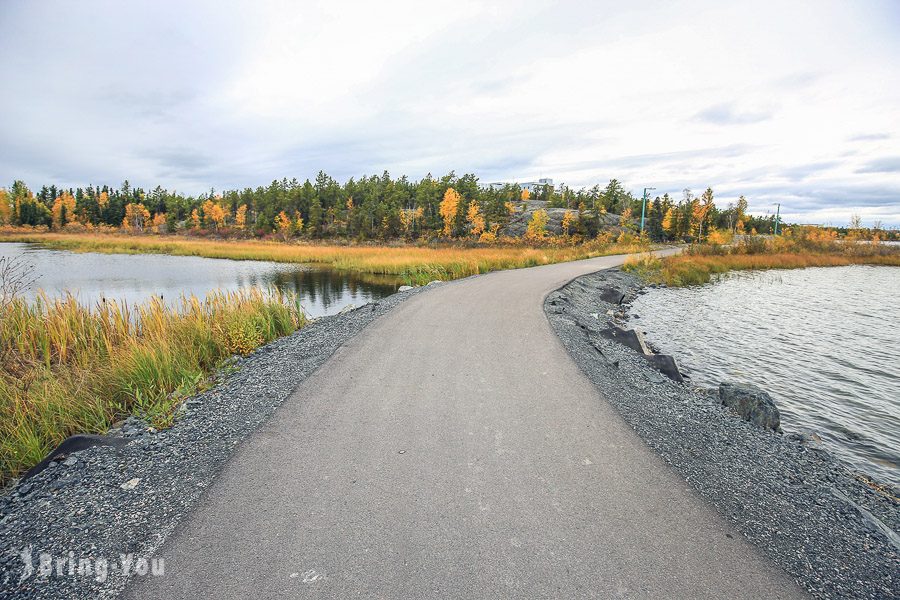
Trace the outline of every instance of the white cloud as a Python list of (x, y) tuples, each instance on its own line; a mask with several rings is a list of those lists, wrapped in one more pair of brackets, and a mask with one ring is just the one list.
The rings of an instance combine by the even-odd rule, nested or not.
[(274, 178), (312, 176), (320, 168), (340, 178), (385, 170), (418, 178), (428, 172), (473, 172), (488, 180), (549, 176), (577, 187), (616, 177), (637, 191), (646, 184), (680, 196), (680, 189), (713, 186), (724, 203), (743, 192), (761, 213), (779, 203), (799, 220), (847, 221), (851, 212), (900, 226), (900, 173), (895, 168), (900, 127), (900, 74), (896, 69), (900, 12), (893, 3), (783, 2), (557, 3), (403, 2), (127, 3), (3, 3), (0, 18), (11, 26), (0, 40), (0, 74), (7, 87), (0, 100), (0, 121), (6, 141), (0, 148), (0, 179), (69, 185), (130, 180), (140, 185), (161, 185), (185, 191), (264, 184)]

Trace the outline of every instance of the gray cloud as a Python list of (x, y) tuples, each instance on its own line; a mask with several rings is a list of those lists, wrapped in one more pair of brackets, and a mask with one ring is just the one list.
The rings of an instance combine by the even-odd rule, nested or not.
[(732, 103), (721, 103), (709, 107), (699, 112), (695, 116), (696, 120), (702, 121), (718, 125), (739, 125), (756, 123), (770, 119), (774, 114), (770, 111), (757, 110), (755, 111), (738, 110)]
[(887, 133), (882, 132), (880, 133), (868, 133), (855, 135), (850, 137), (848, 141), (855, 142), (877, 141), (890, 139), (891, 135)]
[(868, 163), (856, 171), (859, 173), (900, 173), (900, 156), (895, 156), (893, 157), (885, 157), (873, 160)]

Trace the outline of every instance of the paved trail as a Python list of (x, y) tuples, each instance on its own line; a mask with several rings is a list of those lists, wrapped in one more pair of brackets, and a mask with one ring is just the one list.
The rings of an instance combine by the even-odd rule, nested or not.
[(765, 598), (804, 597), (800, 589), (767, 561), (657, 457), (635, 434), (576, 367), (552, 331), (541, 307), (545, 295), (578, 275), (621, 264), (623, 257), (609, 257), (523, 270), (510, 271), (449, 283), (409, 299), (340, 349), (316, 374), (304, 381), (266, 425), (244, 442), (196, 509), (157, 554), (165, 559), (166, 576), (139, 581), (128, 592), (138, 598), (267, 598), (275, 597), (454, 598), (554, 597)]

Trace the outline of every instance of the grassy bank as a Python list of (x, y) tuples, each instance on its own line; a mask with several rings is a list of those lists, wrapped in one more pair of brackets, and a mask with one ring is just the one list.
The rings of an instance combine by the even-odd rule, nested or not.
[(139, 414), (159, 426), (168, 425), (181, 398), (196, 392), (226, 356), (245, 354), (304, 325), (305, 318), (295, 297), (255, 291), (213, 294), (202, 300), (186, 297), (174, 310), (157, 300), (132, 307), (106, 301), (92, 311), (78, 304), (72, 296), (56, 301), (41, 296), (34, 303), (17, 298), (0, 307), (0, 482), (34, 465), (67, 436), (76, 433), (106, 431), (110, 425), (128, 415)]
[(558, 245), (543, 247), (524, 245), (505, 245), (488, 247), (434, 246), (352, 246), (297, 244), (255, 241), (223, 241), (201, 240), (175, 236), (146, 236), (0, 232), (0, 242), (25, 242), (38, 243), (49, 248), (85, 252), (118, 253), (146, 253), (313, 264), (360, 274), (394, 275), (416, 285), (436, 279), (449, 280), (497, 270), (527, 267), (606, 255), (639, 251), (647, 248), (638, 244), (617, 244), (601, 239), (577, 245)]
[(776, 269), (790, 269), (827, 266), (844, 266), (858, 264), (900, 266), (900, 248), (876, 244), (862, 244), (835, 242), (825, 244), (807, 243), (804, 239), (777, 238), (770, 240), (754, 240), (728, 247), (694, 245), (682, 254), (659, 259), (646, 254), (626, 261), (624, 269), (634, 272), (651, 283), (663, 283), (670, 286), (697, 285), (707, 283), (716, 275), (732, 271)]

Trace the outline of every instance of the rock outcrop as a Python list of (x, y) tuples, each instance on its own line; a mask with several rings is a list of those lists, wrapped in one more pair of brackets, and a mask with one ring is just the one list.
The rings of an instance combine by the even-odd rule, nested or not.
[(739, 414), (743, 419), (764, 429), (780, 432), (780, 413), (774, 401), (768, 393), (758, 387), (748, 384), (721, 383), (719, 387), (719, 397), (722, 404), (729, 407)]

